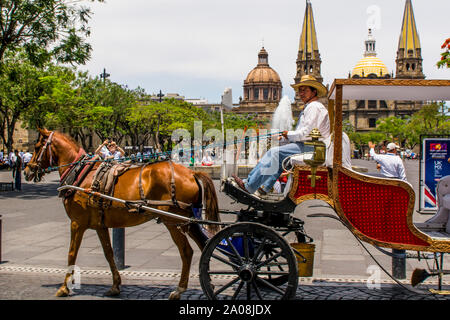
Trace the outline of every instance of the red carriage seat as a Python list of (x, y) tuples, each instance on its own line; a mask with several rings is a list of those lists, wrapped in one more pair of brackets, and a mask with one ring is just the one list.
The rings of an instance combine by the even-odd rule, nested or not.
[(414, 226), (412, 218), (415, 202), (415, 195), (414, 191), (409, 183), (396, 179), (390, 179), (367, 176), (344, 168), (338, 167), (338, 179), (333, 184), (333, 192), (335, 199), (335, 209), (344, 222), (360, 239), (378, 246), (387, 247), (395, 249), (416, 250), (421, 251), (425, 249), (429, 250), (432, 242), (430, 238), (421, 232)]

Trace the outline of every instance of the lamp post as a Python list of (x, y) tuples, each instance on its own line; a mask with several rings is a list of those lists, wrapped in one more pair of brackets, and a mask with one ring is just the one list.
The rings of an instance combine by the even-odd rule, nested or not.
[(162, 101), (162, 97), (164, 97), (164, 95), (161, 90), (160, 91), (157, 95), (157, 96), (159, 99), (160, 104)]
[(104, 68), (103, 72), (100, 74), (100, 78), (103, 79), (104, 84), (105, 84), (106, 78), (110, 77), (110, 74), (108, 73), (106, 73), (106, 69)]

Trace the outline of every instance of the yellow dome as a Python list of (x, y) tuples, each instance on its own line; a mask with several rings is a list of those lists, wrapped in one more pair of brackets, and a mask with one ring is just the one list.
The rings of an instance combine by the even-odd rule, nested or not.
[(388, 70), (386, 66), (380, 59), (375, 56), (366, 56), (360, 60), (352, 70), (352, 78), (355, 74), (360, 77), (368, 77), (371, 73), (379, 77), (383, 77), (389, 74)]
[(277, 72), (270, 67), (268, 66), (258, 66), (252, 70), (248, 75), (245, 81), (245, 83), (259, 83), (276, 82), (280, 82), (280, 78)]

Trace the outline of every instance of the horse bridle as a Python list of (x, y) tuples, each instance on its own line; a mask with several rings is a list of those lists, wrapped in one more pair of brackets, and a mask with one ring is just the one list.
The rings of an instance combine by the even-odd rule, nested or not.
[(39, 152), (38, 158), (35, 164), (34, 168), (32, 168), (32, 170), (35, 174), (35, 176), (38, 172), (43, 173), (47, 169), (42, 167), (42, 165), (43, 157), (47, 149), (49, 150), (49, 166), (53, 166), (53, 157), (51, 149), (51, 145), (54, 132), (52, 131), (48, 137), (43, 147)]

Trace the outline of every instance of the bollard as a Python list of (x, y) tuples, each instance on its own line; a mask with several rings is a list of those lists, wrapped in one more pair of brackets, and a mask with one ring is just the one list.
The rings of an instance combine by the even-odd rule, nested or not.
[(393, 249), (392, 252), (394, 254), (401, 254), (405, 256), (401, 258), (393, 256), (392, 259), (392, 273), (394, 278), (399, 279), (406, 279), (406, 259), (405, 250), (401, 250)]
[(113, 231), (113, 245), (114, 259), (116, 266), (119, 270), (123, 270), (125, 267), (125, 229), (123, 228), (114, 228)]

